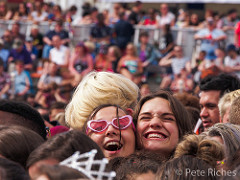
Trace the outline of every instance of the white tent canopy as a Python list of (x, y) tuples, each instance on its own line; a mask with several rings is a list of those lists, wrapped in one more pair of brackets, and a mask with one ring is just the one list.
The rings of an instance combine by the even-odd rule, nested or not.
[[(209, 3), (226, 4), (240, 4), (240, 0), (170, 0), (172, 1), (166, 0), (141, 0), (141, 2), (148, 3)], [(109, 2), (123, 2), (121, 3), (128, 2), (134, 2), (137, 0), (100, 0), (98, 1)]]

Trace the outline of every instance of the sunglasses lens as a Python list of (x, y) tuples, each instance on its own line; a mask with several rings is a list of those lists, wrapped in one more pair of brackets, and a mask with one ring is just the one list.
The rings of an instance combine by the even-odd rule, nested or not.
[(99, 132), (104, 130), (107, 125), (107, 122), (105, 121), (94, 121), (90, 123), (90, 127), (96, 131), (98, 131)]
[(116, 127), (120, 127), (120, 129), (123, 129), (127, 127), (129, 123), (130, 119), (127, 117), (123, 117), (119, 118), (119, 123), (117, 119), (114, 119), (113, 123)]

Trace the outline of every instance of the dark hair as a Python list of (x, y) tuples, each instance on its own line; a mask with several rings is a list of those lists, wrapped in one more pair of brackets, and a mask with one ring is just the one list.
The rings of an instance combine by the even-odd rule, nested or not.
[(240, 89), (240, 82), (238, 78), (234, 76), (229, 74), (224, 73), (217, 76), (208, 76), (201, 80), (200, 83), (200, 90), (202, 91), (219, 90), (220, 92), (220, 96), (221, 98), (224, 94), (224, 93), (233, 91), (239, 89)]
[(18, 164), (9, 160), (4, 158), (0, 158), (0, 179), (3, 180), (30, 180), (29, 176), (28, 175), (24, 169)]
[(156, 173), (158, 168), (163, 161), (166, 161), (162, 157), (157, 154), (150, 152), (140, 151), (133, 154), (132, 154), (127, 157), (117, 158), (110, 160), (109, 164), (113, 167), (111, 169), (115, 171), (116, 172), (116, 176), (115, 180), (119, 180), (136, 179), (133, 177), (146, 173), (151, 172), (154, 174)]
[(232, 13), (237, 13), (237, 10), (233, 8), (234, 9), (230, 9), (227, 13), (227, 15), (234, 14)]
[(93, 140), (83, 133), (77, 130), (72, 130), (67, 132), (59, 134), (51, 138), (46, 142), (33, 151), (30, 155), (27, 162), (27, 168), (28, 168), (38, 162), (38, 161), (50, 158), (53, 158), (59, 161), (62, 161), (69, 157), (77, 151), (80, 151), (81, 154), (87, 152), (91, 151), (92, 149), (96, 149), (98, 152), (95, 157), (95, 159), (100, 159), (104, 158), (104, 156), (101, 150), (98, 146)]
[(143, 105), (148, 101), (155, 98), (162, 98), (167, 100), (168, 102), (169, 100), (170, 107), (176, 119), (177, 126), (179, 131), (179, 139), (181, 139), (185, 134), (190, 133), (191, 133), (192, 130), (191, 125), (191, 120), (187, 111), (180, 101), (179, 101), (172, 95), (168, 92), (162, 90), (157, 93), (152, 94), (144, 97), (139, 101), (135, 109), (134, 116), (133, 115), (134, 124), (137, 125), (137, 122), (139, 114)]
[(2, 58), (0, 56), (0, 66), (4, 66), (4, 62)]
[(66, 103), (60, 102), (55, 102), (51, 104), (50, 108), (50, 112), (54, 109), (65, 109), (66, 107)]
[(66, 180), (73, 179), (86, 178), (87, 180), (87, 177), (79, 171), (75, 169), (66, 166), (60, 165), (44, 165), (40, 166), (38, 174), (39, 174), (39, 176), (43, 174), (47, 176), (49, 179), (50, 180)]
[(9, 119), (2, 119), (0, 116), (1, 122), (0, 124), (14, 125), (18, 125), (23, 126), (30, 129), (34, 131), (44, 138), (45, 140), (46, 138), (46, 133), (44, 121), (42, 117), (39, 112), (29, 105), (25, 103), (16, 101), (6, 100), (0, 100), (0, 111), (1, 111), (7, 112), (13, 114), (13, 116), (9, 116)]
[(142, 32), (141, 32), (139, 37), (141, 38), (142, 37), (149, 37), (149, 36), (148, 32), (144, 31)]
[[(157, 172), (156, 176), (156, 180), (167, 180), (165, 179), (174, 180), (183, 180), (187, 179), (196, 180), (217, 180), (217, 176), (212, 173), (208, 173), (209, 169), (213, 169), (213, 167), (208, 164), (204, 161), (191, 155), (184, 155), (178, 158), (175, 158), (167, 162), (161, 166)], [(187, 173), (186, 169), (193, 170), (197, 170), (205, 172), (202, 176), (193, 176), (191, 173)]]
[(72, 11), (77, 11), (77, 7), (74, 5), (72, 5), (69, 10)]
[(31, 152), (44, 142), (43, 138), (39, 135), (33, 131), (20, 126), (9, 126), (11, 127), (5, 126), (0, 126), (0, 154), (6, 158), (19, 163), (20, 164), (25, 168), (27, 159)]

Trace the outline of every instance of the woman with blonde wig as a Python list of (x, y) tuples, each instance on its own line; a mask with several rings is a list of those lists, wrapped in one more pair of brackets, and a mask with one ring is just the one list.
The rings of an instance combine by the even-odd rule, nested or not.
[(74, 129), (81, 129), (93, 110), (100, 105), (105, 104), (116, 104), (125, 110), (131, 115), (132, 110), (136, 105), (139, 94), (139, 88), (132, 81), (125, 77), (121, 75), (107, 72), (92, 72), (87, 75), (84, 78), (78, 86), (76, 90), (73, 95), (72, 99), (68, 105), (66, 109), (66, 121), (69, 126)]

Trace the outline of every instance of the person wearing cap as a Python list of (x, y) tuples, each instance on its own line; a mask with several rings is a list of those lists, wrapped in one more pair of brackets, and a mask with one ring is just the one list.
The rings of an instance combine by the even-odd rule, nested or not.
[(197, 40), (201, 40), (201, 50), (203, 50), (207, 52), (207, 57), (209, 54), (209, 53), (213, 51), (213, 53), (215, 49), (219, 47), (219, 42), (220, 42), (226, 39), (226, 35), (225, 34), (221, 29), (217, 29), (216, 26), (216, 24), (213, 18), (212, 17), (208, 17), (206, 21), (207, 23), (207, 28), (202, 29), (197, 32), (194, 37), (196, 41)]
[(33, 61), (35, 61), (37, 59), (38, 55), (38, 53), (39, 53), (37, 48), (35, 48), (37, 47), (33, 45), (33, 38), (31, 36), (27, 36), (29, 37), (26, 37), (25, 42), (25, 46), (27, 50), (30, 54)]
[(9, 50), (5, 49), (4, 48), (4, 40), (2, 39), (0, 39), (0, 57), (3, 61), (3, 65), (5, 70), (7, 69), (7, 63), (10, 51), (9, 53)]
[(27, 70), (31, 70), (32, 68), (32, 59), (29, 52), (28, 52), (24, 46), (24, 44), (22, 40), (18, 38), (17, 37), (14, 41), (12, 49), (10, 52), (9, 58), (8, 59), (8, 63), (14, 62), (14, 61), (18, 59), (18, 60), (22, 60), (24, 64), (24, 68)]
[(60, 19), (58, 22), (57, 20), (54, 30), (50, 30), (44, 37), (43, 40), (45, 44), (43, 50), (43, 52), (42, 57), (45, 58), (49, 58), (49, 53), (50, 51), (53, 47), (53, 36), (58, 35), (60, 37), (61, 41), (61, 45), (65, 45), (67, 46), (69, 41), (70, 41), (68, 32), (63, 29), (63, 23)]
[(4, 99), (7, 98), (7, 94), (10, 88), (11, 83), (9, 74), (6, 72), (4, 72), (4, 60), (3, 62), (2, 58), (0, 58), (0, 99)]
[(227, 46), (227, 55), (224, 60), (225, 70), (227, 72), (228, 72), (232, 73), (236, 75), (240, 78), (240, 57), (237, 53), (237, 49), (235, 45), (231, 44)]

